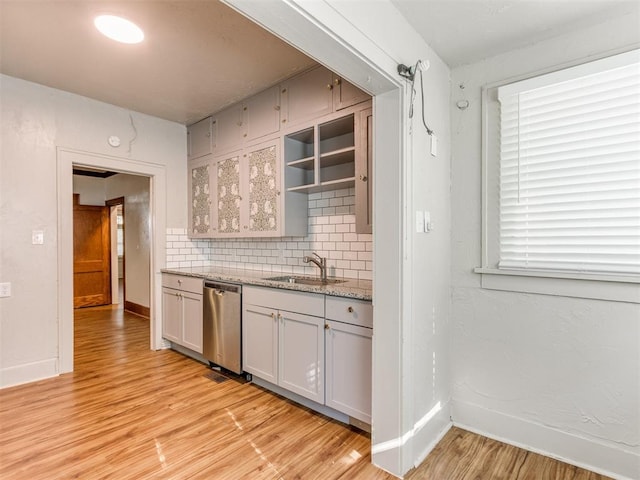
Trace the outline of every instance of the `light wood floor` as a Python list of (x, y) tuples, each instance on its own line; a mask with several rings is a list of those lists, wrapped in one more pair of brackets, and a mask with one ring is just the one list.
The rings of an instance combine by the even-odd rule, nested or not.
[[(368, 435), (305, 409), (258, 387), (231, 379), (218, 383), (206, 377), (211, 371), (203, 365), (172, 351), (150, 352), (148, 320), (110, 307), (77, 310), (75, 325), (75, 372), (60, 377), (0, 391), (0, 478), (16, 480), (63, 479), (210, 479), (214, 480), (265, 479), (373, 480), (395, 478), (370, 465)], [(407, 479), (463, 480), (468, 479), (526, 479), (599, 480), (603, 477), (454, 428), (449, 432), (423, 465), (408, 474)]]

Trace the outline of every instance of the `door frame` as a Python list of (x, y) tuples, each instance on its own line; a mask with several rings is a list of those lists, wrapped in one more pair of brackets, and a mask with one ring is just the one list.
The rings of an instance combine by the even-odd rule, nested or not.
[(73, 178), (72, 171), (74, 165), (97, 168), (124, 173), (149, 177), (150, 199), (150, 232), (152, 241), (150, 247), (150, 348), (156, 350), (165, 347), (161, 337), (161, 269), (165, 267), (166, 229), (166, 167), (162, 165), (66, 148), (57, 147), (57, 158), (58, 268), (58, 331), (59, 340), (58, 374), (73, 372), (74, 360), (73, 287), (73, 215), (72, 208)]
[[(126, 240), (125, 231), (126, 226), (125, 219), (125, 196), (115, 198), (109, 199), (105, 201), (105, 205), (111, 208), (121, 206), (123, 221), (123, 251), (122, 274), (123, 281), (122, 296), (121, 299), (117, 289), (119, 285), (119, 281), (117, 279), (120, 273), (120, 268), (116, 268), (116, 279), (114, 282), (113, 253), (114, 245), (112, 244), (114, 236), (113, 231), (110, 236), (111, 276), (110, 280), (112, 288), (112, 303), (113, 305), (114, 289), (114, 283), (117, 294), (118, 304), (122, 303), (124, 309), (124, 305), (126, 294), (126, 248), (125, 244)], [(117, 224), (116, 226), (116, 239), (117, 237)], [(117, 263), (117, 257), (116, 259), (116, 265)]]

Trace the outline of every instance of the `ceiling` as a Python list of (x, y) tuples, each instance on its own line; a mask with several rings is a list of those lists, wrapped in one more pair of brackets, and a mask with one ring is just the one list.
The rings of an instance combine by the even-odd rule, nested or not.
[(391, 0), (413, 27), (450, 67), (470, 63), (557, 36), (568, 31), (580, 29), (631, 13), (637, 15), (640, 32), (640, 0)]
[[(314, 61), (217, 1), (181, 0), (105, 1), (101, 0), (0, 0), (0, 72), (12, 76), (85, 96), (133, 110), (184, 124), (189, 124), (313, 65)], [(451, 67), (471, 62), (557, 35), (563, 31), (584, 27), (630, 12), (639, 12), (640, 0), (391, 0), (409, 22)], [(119, 14), (139, 24), (145, 32), (146, 40), (138, 45), (122, 45), (101, 36), (92, 25), (93, 16), (101, 13)]]

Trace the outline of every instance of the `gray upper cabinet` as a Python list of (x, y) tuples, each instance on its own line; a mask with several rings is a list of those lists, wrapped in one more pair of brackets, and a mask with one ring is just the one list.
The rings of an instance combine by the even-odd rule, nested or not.
[(187, 140), (188, 158), (193, 159), (198, 158), (211, 153), (213, 141), (212, 120), (211, 116), (187, 127)]
[(283, 112), (283, 122), (288, 126), (297, 124), (323, 116), (333, 111), (333, 73), (323, 67), (318, 67), (287, 80), (281, 84), (281, 89)]
[(230, 107), (215, 114), (212, 118), (212, 129), (214, 133), (215, 141), (213, 145), (213, 152), (217, 155), (232, 150), (238, 149), (243, 143), (246, 130), (244, 123), (243, 104), (235, 104)]
[(281, 85), (282, 111), (282, 121), (284, 125), (290, 126), (321, 117), (372, 99), (369, 95), (324, 67), (319, 66), (285, 81)]
[(189, 236), (206, 238), (303, 236), (307, 234), (308, 193), (355, 187), (357, 233), (371, 232), (371, 97), (353, 85), (322, 66), (317, 66), (224, 109), (188, 127), (189, 187)]
[(372, 233), (373, 215), (372, 209), (373, 205), (372, 189), (373, 167), (373, 119), (372, 108), (368, 108), (357, 112), (355, 119), (355, 128), (357, 133), (357, 142), (355, 156), (355, 179), (356, 233)]
[(369, 95), (341, 77), (334, 75), (333, 80), (333, 102), (334, 110), (337, 111), (370, 100), (370, 95)]
[(191, 238), (210, 238), (215, 231), (216, 211), (213, 207), (213, 193), (215, 189), (215, 181), (214, 170), (212, 162), (212, 154), (195, 159), (188, 160), (188, 191), (189, 195), (188, 214), (188, 233)]
[(278, 133), (280, 129), (280, 86), (275, 86), (247, 99), (243, 103), (243, 107), (245, 131), (243, 135), (245, 141), (250, 142)]

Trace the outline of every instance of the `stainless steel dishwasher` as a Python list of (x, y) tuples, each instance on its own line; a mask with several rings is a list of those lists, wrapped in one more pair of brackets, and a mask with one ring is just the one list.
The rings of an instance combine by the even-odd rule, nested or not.
[(204, 286), (203, 329), (203, 356), (211, 363), (219, 366), (238, 374), (242, 374), (241, 354), (241, 285), (210, 281), (205, 281)]

